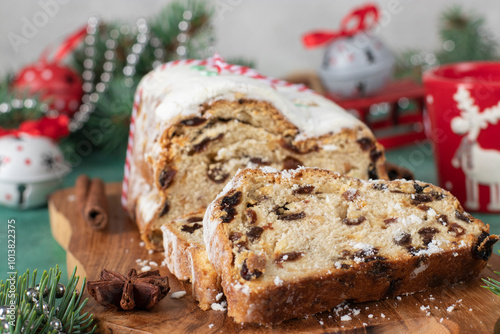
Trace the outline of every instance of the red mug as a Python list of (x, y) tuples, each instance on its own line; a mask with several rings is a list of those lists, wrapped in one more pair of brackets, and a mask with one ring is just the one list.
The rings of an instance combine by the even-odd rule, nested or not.
[(430, 122), (430, 135), (433, 145), (438, 174), (439, 185), (453, 193), (468, 211), (500, 212), (500, 62), (465, 62), (440, 66), (424, 73), (425, 98)]

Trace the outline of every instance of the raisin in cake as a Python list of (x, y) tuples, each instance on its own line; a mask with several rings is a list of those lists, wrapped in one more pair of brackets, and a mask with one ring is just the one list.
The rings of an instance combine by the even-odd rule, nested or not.
[(216, 303), (222, 294), (220, 280), (207, 256), (205, 245), (203, 239), (202, 225), (204, 209), (186, 215), (162, 226), (164, 239), (165, 261), (170, 272), (174, 274), (179, 280), (190, 280), (192, 284), (192, 293), (195, 299), (199, 301), (199, 307), (205, 310), (210, 308), (212, 303)]
[(204, 219), (204, 238), (209, 258), (220, 276), (228, 304), (228, 313), (238, 322), (277, 323), (292, 318), (327, 310), (345, 300), (364, 302), (423, 290), (427, 288), (468, 280), (478, 275), (484, 267), (498, 238), (489, 234), (489, 226), (474, 218), (464, 211), (455, 197), (441, 188), (416, 181), (362, 181), (322, 169), (300, 168), (292, 171), (274, 172), (265, 168), (241, 170), (229, 183), (207, 209)]
[(159, 67), (143, 78), (137, 91), (127, 159), (126, 179), (124, 183), (125, 206), (131, 215), (135, 217), (143, 239), (149, 248), (162, 249), (161, 225), (189, 212), (208, 205), (222, 189), (227, 180), (240, 168), (251, 166), (271, 166), (278, 169), (291, 169), (301, 165), (325, 168), (362, 179), (386, 177), (383, 148), (376, 141), (371, 131), (360, 121), (329, 100), (301, 87), (263, 77), (251, 69), (227, 64), (213, 59), (204, 61), (172, 62)]

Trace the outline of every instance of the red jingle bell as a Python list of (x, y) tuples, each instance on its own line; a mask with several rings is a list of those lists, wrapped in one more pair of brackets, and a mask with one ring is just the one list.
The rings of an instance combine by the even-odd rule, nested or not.
[(25, 92), (30, 95), (38, 95), (43, 100), (49, 101), (49, 107), (71, 117), (79, 108), (83, 94), (82, 81), (77, 73), (68, 67), (55, 63), (45, 64), (47, 63), (39, 63), (34, 65), (29, 65), (19, 72), (12, 84), (12, 88), (18, 91)]
[(80, 41), (85, 37), (86, 29), (81, 29), (67, 39), (59, 48), (52, 61), (46, 61), (46, 52), (42, 53), (40, 60), (36, 63), (25, 67), (17, 74), (11, 86), (14, 90), (31, 95), (38, 95), (42, 100), (46, 100), (49, 104), (50, 108), (55, 110), (70, 117), (78, 110), (84, 93), (82, 87), (82, 81), (78, 73), (66, 65), (62, 64), (62, 59), (77, 46)]

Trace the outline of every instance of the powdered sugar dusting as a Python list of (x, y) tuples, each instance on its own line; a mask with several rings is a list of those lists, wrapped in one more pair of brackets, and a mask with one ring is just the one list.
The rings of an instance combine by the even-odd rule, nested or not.
[(225, 301), (223, 301), (219, 303), (212, 303), (211, 305), (211, 309), (215, 311), (226, 311), (227, 307), (227, 302)]
[(274, 280), (274, 284), (277, 286), (282, 286), (283, 284), (283, 280), (278, 277), (280, 276), (276, 276)]
[(328, 145), (323, 145), (322, 148), (324, 151), (337, 151), (339, 149), (337, 145), (333, 144), (326, 144)]
[(233, 285), (234, 288), (239, 291), (244, 293), (245, 295), (249, 296), (250, 292), (250, 290), (249, 286), (241, 284), (242, 283), (237, 282), (237, 283)]
[[(351, 246), (355, 249), (362, 250), (365, 257), (373, 256), (376, 252), (374, 246), (372, 245), (360, 242), (350, 242), (349, 245)], [(354, 261), (357, 263), (361, 263), (365, 261), (365, 259), (360, 257), (354, 257)]]
[(275, 168), (270, 166), (262, 166), (264, 167), (260, 167), (260, 170), (265, 173), (276, 173), (279, 171)]
[(429, 255), (441, 252), (443, 249), (439, 247), (441, 245), (441, 241), (434, 239), (433, 239), (431, 243), (428, 244), (428, 248), (427, 249), (423, 249), (414, 254), (416, 255), (415, 256)]

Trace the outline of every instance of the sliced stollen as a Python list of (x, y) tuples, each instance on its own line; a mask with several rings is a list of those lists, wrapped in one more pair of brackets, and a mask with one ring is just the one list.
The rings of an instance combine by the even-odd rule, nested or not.
[(219, 278), (207, 256), (205, 245), (203, 240), (202, 225), (203, 215), (205, 210), (199, 210), (186, 215), (162, 226), (165, 256), (165, 262), (169, 270), (180, 280), (187, 280), (191, 281), (192, 287), (192, 294), (199, 303), (199, 307), (205, 310), (209, 309), (213, 303), (217, 303), (222, 295), (222, 290)]
[(239, 169), (247, 167), (270, 166), (279, 169), (293, 169), (300, 165), (325, 168), (362, 179), (375, 178), (387, 178), (383, 149), (367, 126), (333, 102), (300, 86), (293, 85), (261, 76), (254, 70), (211, 59), (204, 61), (192, 60), (165, 64), (145, 76), (138, 87), (136, 105), (127, 161), (128, 167), (124, 184), (124, 201), (128, 211), (136, 219), (142, 238), (150, 249), (161, 249), (163, 245), (160, 226), (182, 215), (207, 206), (223, 188), (228, 179)]
[(237, 322), (276, 323), (329, 309), (345, 300), (364, 302), (423, 290), (427, 288), (465, 281), (478, 275), (485, 266), (498, 236), (489, 235), (489, 226), (465, 212), (456, 198), (447, 191), (432, 185), (416, 181), (365, 181), (340, 175), (327, 170), (308, 168), (280, 172), (265, 169), (246, 169), (238, 172), (208, 208), (204, 217), (204, 238), (209, 258), (222, 280), (222, 286), (228, 302), (228, 313)]

